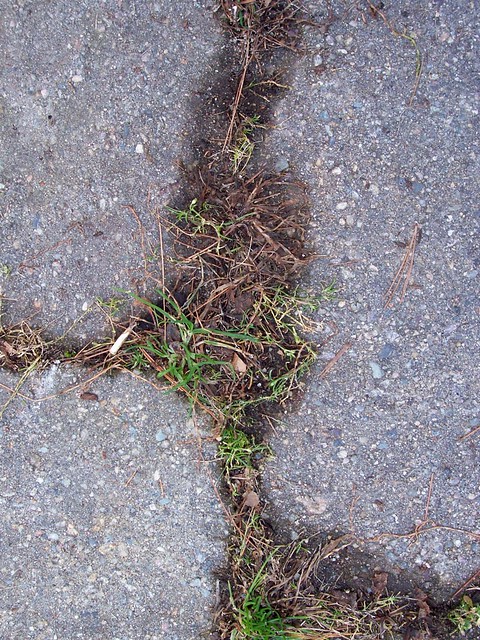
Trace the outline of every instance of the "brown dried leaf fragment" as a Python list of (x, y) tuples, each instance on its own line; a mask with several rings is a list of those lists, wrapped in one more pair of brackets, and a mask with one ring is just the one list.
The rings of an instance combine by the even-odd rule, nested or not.
[(258, 495), (255, 491), (249, 491), (245, 494), (244, 505), (251, 508), (255, 508), (259, 505), (260, 501), (260, 499)]
[(372, 583), (373, 589), (375, 596), (379, 597), (386, 591), (388, 580), (388, 573), (384, 572), (375, 573), (372, 579)]
[(80, 399), (87, 401), (97, 401), (99, 400), (98, 395), (92, 392), (84, 392), (80, 394)]

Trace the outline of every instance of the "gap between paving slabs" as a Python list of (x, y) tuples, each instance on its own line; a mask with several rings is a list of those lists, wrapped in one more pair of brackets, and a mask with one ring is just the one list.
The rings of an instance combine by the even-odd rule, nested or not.
[[(194, 415), (198, 407), (211, 415), (225, 480), (222, 494), (231, 527), (229, 567), (225, 570), (223, 601), (214, 622), (220, 638), (394, 638), (398, 631), (413, 634), (405, 637), (427, 638), (434, 620), (425, 597), (397, 598), (386, 594), (384, 574), (376, 577), (369, 598), (355, 591), (323, 593), (317, 576), (324, 561), (351, 543), (351, 537), (328, 538), (318, 546), (314, 538), (283, 547), (276, 545), (272, 528), (262, 518), (259, 465), (270, 452), (260, 435), (275, 424), (276, 411), (301, 393), (301, 379), (315, 359), (315, 345), (303, 336), (315, 333), (311, 316), (322, 301), (331, 298), (334, 289), (326, 286), (313, 297), (294, 285), (303, 268), (315, 257), (305, 249), (304, 238), (309, 218), (304, 187), (289, 175), (254, 169), (252, 159), (267, 123), (271, 99), (286, 86), (280, 72), (286, 56), (299, 54), (300, 27), (313, 23), (304, 17), (295, 3), (272, 0), (222, 0), (223, 18), (239, 53), (232, 95), (225, 98), (230, 106), (222, 134), (206, 143), (199, 163), (184, 168), (188, 183), (183, 207), (170, 209), (162, 224), (173, 235), (178, 259), (176, 275), (170, 286), (159, 290), (157, 302), (135, 296), (139, 313), (126, 325), (116, 325), (115, 339), (89, 344), (74, 353), (61, 353), (57, 343), (45, 343), (40, 333), (23, 324), (3, 330), (0, 343), (2, 364), (22, 372), (21, 383), (33, 369), (52, 359), (87, 365), (96, 370), (91, 380), (108, 372), (125, 369), (142, 378), (153, 369), (165, 388), (179, 390), (188, 397)], [(324, 23), (316, 26), (326, 29), (333, 16), (326, 10)]]

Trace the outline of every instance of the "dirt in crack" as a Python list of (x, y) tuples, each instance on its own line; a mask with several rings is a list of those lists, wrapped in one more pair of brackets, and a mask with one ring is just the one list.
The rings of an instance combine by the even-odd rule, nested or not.
[[(326, 638), (383, 638), (402, 630), (414, 638), (429, 637), (430, 608), (424, 597), (404, 601), (385, 594), (384, 578), (378, 578), (375, 592), (367, 598), (360, 592), (322, 591), (317, 577), (319, 565), (352, 541), (347, 535), (314, 547), (298, 543), (281, 547), (275, 543), (272, 527), (263, 519), (259, 467), (270, 451), (260, 435), (275, 419), (276, 411), (301, 393), (302, 378), (316, 358), (314, 345), (305, 337), (315, 331), (311, 313), (332, 296), (332, 288), (326, 285), (312, 297), (295, 285), (303, 268), (313, 259), (313, 253), (305, 248), (305, 233), (310, 218), (305, 187), (291, 176), (259, 169), (258, 147), (269, 122), (273, 101), (285, 88), (285, 56), (299, 55), (301, 26), (310, 23), (293, 2), (274, 0), (222, 0), (223, 20), (234, 41), (230, 52), (236, 52), (233, 81), (230, 67), (207, 92), (202, 112), (203, 128), (192, 145), (199, 155), (196, 162), (184, 168), (187, 179), (183, 203), (170, 208), (163, 222), (173, 236), (178, 260), (176, 278), (159, 292), (156, 302), (137, 297), (139, 313), (109, 341), (87, 345), (62, 359), (109, 370), (154, 371), (158, 379), (189, 397), (193, 409), (200, 408), (211, 414), (216, 433), (232, 529), (222, 602), (216, 616), (216, 631), (221, 639)], [(0, 332), (0, 364), (24, 371), (52, 357), (37, 333), (22, 325)], [(210, 122), (207, 117), (211, 105), (216, 106)], [(332, 16), (327, 11), (325, 28)]]

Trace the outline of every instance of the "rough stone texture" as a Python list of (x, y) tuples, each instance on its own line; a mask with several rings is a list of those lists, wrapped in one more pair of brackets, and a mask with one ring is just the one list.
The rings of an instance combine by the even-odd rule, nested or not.
[[(478, 567), (480, 543), (480, 491), (479, 434), (461, 439), (480, 424), (479, 383), (478, 277), (479, 273), (478, 204), (478, 39), (476, 2), (385, 2), (385, 13), (399, 32), (415, 33), (425, 61), (418, 92), (409, 105), (415, 74), (415, 51), (410, 41), (392, 34), (382, 20), (354, 6), (323, 35), (319, 29), (307, 32), (308, 54), (298, 59), (289, 82), (292, 89), (276, 110), (277, 129), (268, 140), (271, 166), (285, 159), (309, 183), (314, 215), (312, 238), (322, 256), (309, 273), (308, 284), (314, 290), (320, 282), (335, 279), (338, 289), (337, 299), (325, 307), (320, 361), (308, 383), (306, 396), (296, 412), (287, 416), (271, 442), (277, 456), (266, 470), (265, 483), (270, 514), (293, 535), (303, 527), (316, 531), (354, 531), (360, 540), (386, 533), (409, 533), (423, 519), (430, 479), (433, 483), (428, 516), (433, 523), (457, 530), (438, 529), (421, 535), (417, 541), (385, 537), (365, 547), (375, 556), (365, 571), (376, 567), (415, 577), (416, 582), (439, 598), (450, 596)], [(410, 239), (414, 222), (420, 223), (424, 234), (416, 252), (412, 283), (404, 301), (384, 310), (384, 296), (405, 252), (396, 242)], [(324, 380), (319, 374), (346, 342), (353, 343)], [(322, 11), (316, 2), (309, 3), (312, 14), (321, 19)], [(341, 17), (346, 5), (337, 3), (333, 8)]]
[[(73, 338), (95, 337), (106, 330), (104, 320), (94, 301), (123, 295), (115, 290), (145, 290), (142, 254), (159, 256), (157, 212), (175, 199), (179, 178), (177, 162), (188, 157), (196, 116), (193, 100), (205, 71), (215, 62), (224, 39), (211, 2), (190, 0), (131, 2), (112, 0), (74, 2), (19, 0), (0, 0), (0, 246), (0, 287), (10, 299), (6, 305), (9, 320), (22, 319), (36, 313), (35, 322), (53, 334), (61, 334), (87, 310), (93, 308), (71, 332)], [(146, 245), (143, 252), (137, 221), (128, 205), (136, 211), (144, 226)], [(127, 303), (121, 311), (127, 314)]]
[[(277, 455), (264, 474), (269, 514), (294, 537), (302, 527), (316, 531), (353, 530), (361, 541), (385, 533), (409, 533), (422, 520), (431, 479), (430, 520), (443, 526), (412, 539), (384, 537), (364, 545), (374, 560), (361, 560), (351, 571), (370, 575), (374, 567), (402, 573), (439, 598), (450, 595), (478, 567), (479, 535), (478, 435), (459, 439), (480, 425), (478, 401), (478, 215), (475, 178), (478, 173), (478, 112), (476, 3), (401, 1), (385, 8), (397, 30), (416, 33), (425, 61), (419, 90), (409, 106), (415, 71), (415, 52), (411, 42), (394, 34), (359, 3), (333, 3), (338, 19), (327, 33), (313, 29), (307, 33), (308, 54), (296, 60), (289, 83), (293, 87), (276, 110), (278, 129), (268, 134), (268, 166), (293, 169), (311, 185), (314, 218), (311, 237), (324, 257), (312, 267), (305, 284), (314, 290), (320, 281), (337, 280), (338, 299), (324, 308), (321, 360), (312, 375), (302, 405), (279, 425), (272, 443)], [(0, 291), (6, 292), (6, 320), (23, 318), (37, 311), (36, 323), (59, 335), (99, 298), (115, 296), (115, 288), (144, 290), (141, 237), (130, 204), (144, 224), (149, 253), (158, 253), (157, 210), (174, 199), (180, 184), (175, 162), (188, 156), (208, 65), (219, 66), (224, 43), (209, 2), (127, 2), (120, 0), (73, 3), (0, 0), (0, 135)], [(208, 632), (215, 595), (214, 567), (221, 566), (225, 526), (183, 405), (172, 395), (166, 396), (130, 378), (98, 380), (91, 388), (99, 400), (80, 400), (78, 391), (42, 402), (14, 400), (0, 426), (0, 530), (0, 636), (10, 639), (97, 638), (190, 640)], [(407, 240), (416, 221), (423, 229), (410, 288), (403, 303), (383, 311), (383, 297), (404, 253), (395, 242)], [(21, 391), (37, 399), (77, 382), (77, 372), (53, 368), (29, 382)], [(89, 313), (71, 332), (79, 341), (106, 331), (101, 314)], [(346, 341), (353, 343), (324, 380), (319, 373)], [(309, 0), (311, 12), (321, 19), (321, 4)], [(18, 380), (2, 373), (3, 383), (13, 388)]]
[[(74, 369), (60, 370), (55, 366), (30, 380), (21, 391), (34, 400), (16, 399), (5, 412), (0, 429), (0, 620), (0, 637), (11, 640), (83, 639), (154, 640), (196, 640), (209, 637), (217, 586), (213, 571), (223, 564), (226, 524), (212, 484), (216, 471), (201, 458), (200, 432), (188, 418), (187, 408), (176, 395), (163, 393), (125, 374), (110, 378), (104, 376), (88, 388), (99, 400), (81, 399), (82, 386), (66, 395), (56, 395), (87, 378)], [(1, 383), (11, 387), (17, 383), (15, 377), (2, 373)], [(215, 454), (209, 446), (203, 454), (211, 460)], [(0, 405), (8, 394), (0, 386)]]

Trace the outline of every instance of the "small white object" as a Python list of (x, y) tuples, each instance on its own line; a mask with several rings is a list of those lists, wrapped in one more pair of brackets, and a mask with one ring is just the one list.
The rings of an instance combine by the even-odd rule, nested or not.
[(115, 342), (109, 350), (110, 355), (116, 355), (120, 349), (123, 344), (129, 336), (133, 330), (135, 325), (129, 327), (117, 338)]

